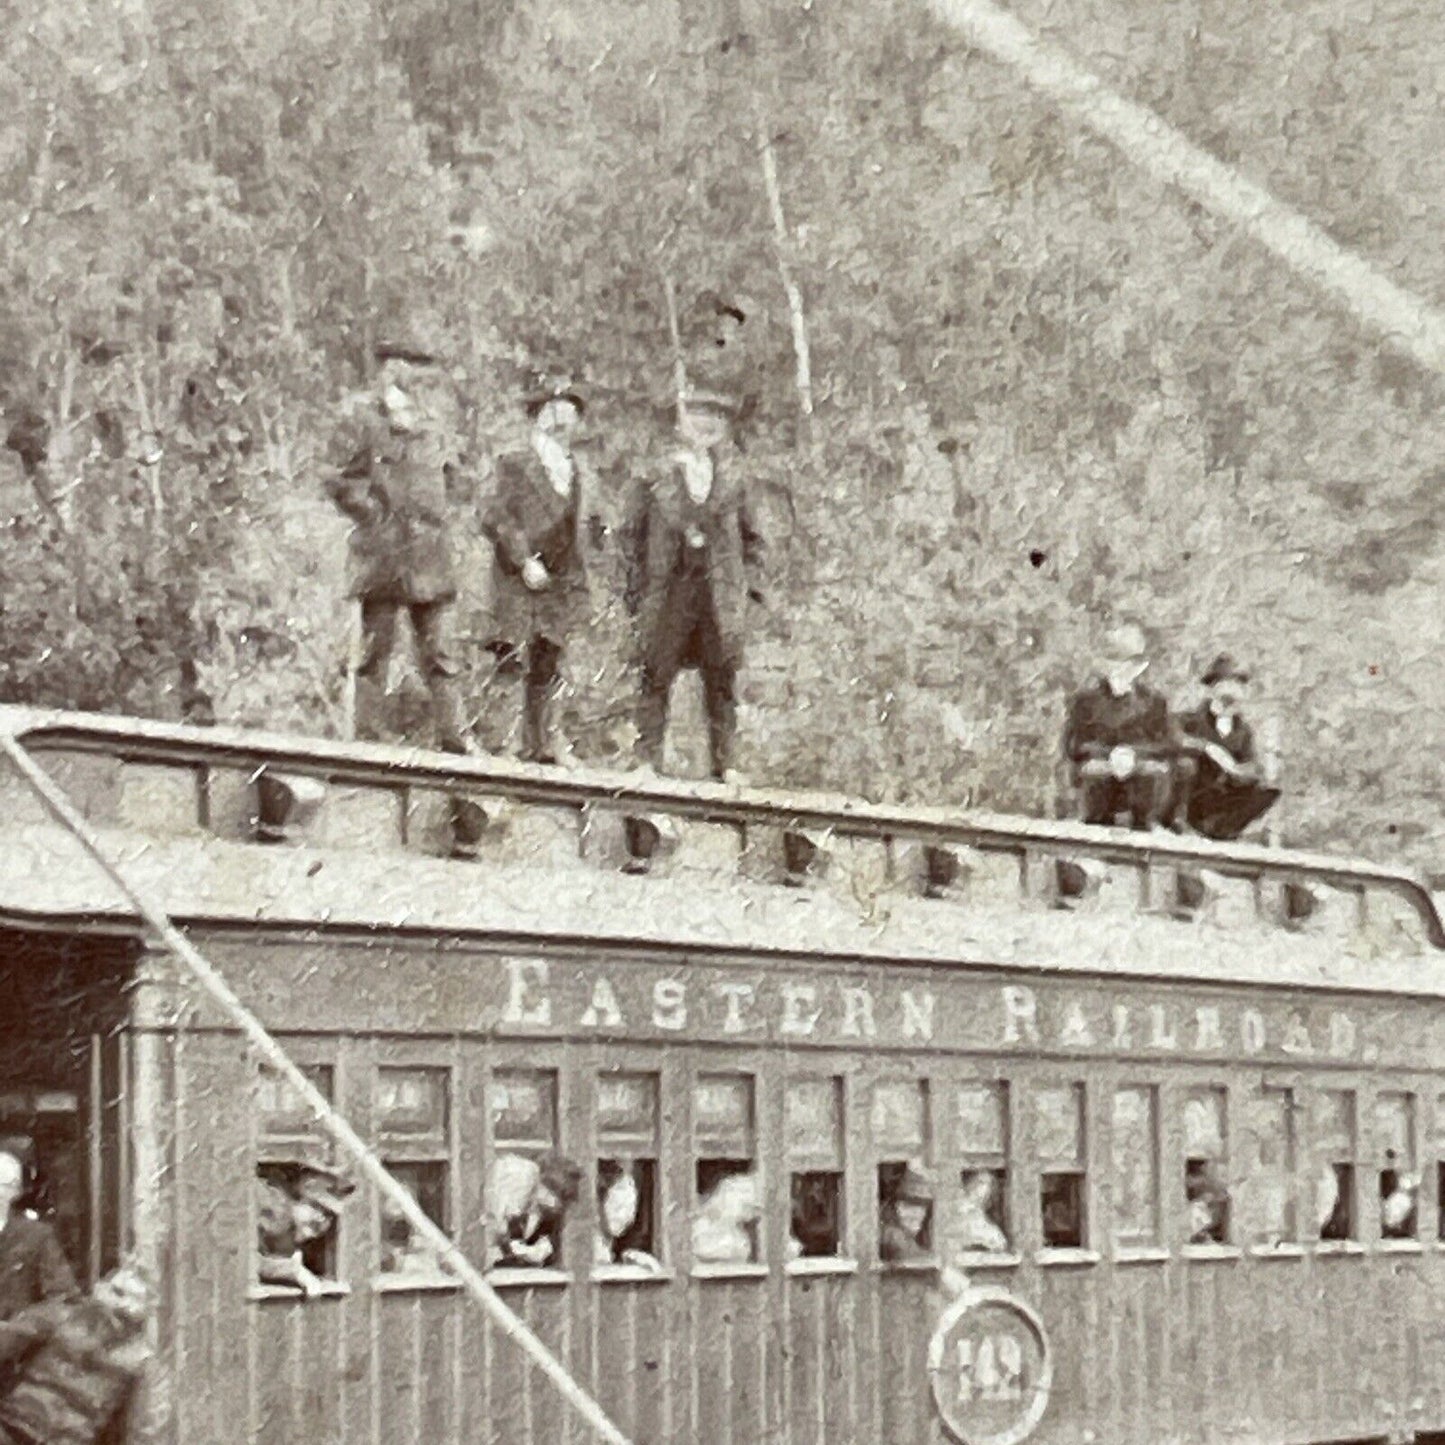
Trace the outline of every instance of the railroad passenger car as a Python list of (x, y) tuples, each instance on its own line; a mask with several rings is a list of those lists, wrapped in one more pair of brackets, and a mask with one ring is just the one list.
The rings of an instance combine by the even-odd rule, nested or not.
[[(487, 1172), (498, 1156), (561, 1152), (583, 1166), (584, 1186), (544, 1267), (493, 1269), (491, 1283), (637, 1445), (893, 1445), (961, 1439), (970, 1445), (1406, 1439), (1445, 1427), (1445, 940), (1430, 896), (1410, 875), (1353, 861), (996, 817), (878, 809), (827, 799), (577, 774), (392, 749), (0, 709), (0, 722), (68, 790), (111, 855), (157, 900), (471, 1259), (488, 1259)], [(13, 773), (0, 782), (11, 823), (0, 880), (6, 998), (0, 1130), (34, 1139), (44, 1194), (75, 1260), (91, 1275), (134, 1249), (163, 1280), (158, 1351), (133, 1434), (158, 1445), (493, 1441), (521, 1445), (589, 1438), (553, 1390), (363, 1187), (307, 1258), (323, 1285), (313, 1294), (259, 1282), (256, 1179), (342, 1159), (173, 956), (151, 943), (116, 891)], [(744, 1257), (700, 1258), (693, 1226), (720, 1179), (752, 1173), (762, 1194)], [(907, 1168), (935, 1185), (905, 1259), (879, 1251), (887, 1204)], [(617, 1252), (599, 1253), (598, 1173), (634, 1178), (639, 1204)], [(459, 799), (476, 807), (473, 858), (448, 857)], [(659, 845), (638, 876), (640, 835)]]

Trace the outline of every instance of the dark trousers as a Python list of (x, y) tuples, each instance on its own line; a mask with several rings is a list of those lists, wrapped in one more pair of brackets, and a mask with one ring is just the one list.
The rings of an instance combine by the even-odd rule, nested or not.
[(561, 645), (545, 637), (536, 635), (527, 646), (524, 678), (523, 757), (533, 761), (556, 761), (552, 743), (549, 712), (555, 693), (562, 653)]
[(645, 639), (646, 653), (636, 722), (640, 755), (654, 767), (661, 767), (671, 688), (680, 669), (695, 665), (701, 672), (708, 725), (712, 775), (721, 778), (729, 767), (736, 730), (736, 662), (724, 642), (706, 575), (677, 578), (669, 591), (669, 607), (659, 620), (660, 637)]
[(1217, 841), (1231, 841), (1239, 838), (1246, 829), (1265, 814), (1279, 798), (1280, 790), (1258, 782), (1234, 779), (1218, 774), (1212, 778), (1203, 775), (1195, 781), (1188, 794), (1184, 814), (1190, 826), (1198, 833)]
[(1079, 780), (1083, 822), (1093, 825), (1113, 825), (1120, 814), (1126, 814), (1129, 827), (1141, 830), (1149, 829), (1160, 822), (1166, 806), (1170, 781), (1167, 776), (1158, 777), (1145, 775), (1132, 777), (1124, 780), (1089, 778)]
[(366, 597), (361, 600), (362, 659), (358, 668), (357, 731), (361, 737), (376, 737), (384, 730), (379, 717), (386, 667), (395, 646), (398, 613), (407, 611), (416, 644), (418, 662), (432, 697), (437, 740), (445, 751), (464, 751), (462, 706), (457, 681), (458, 667), (450, 639), (451, 602), (405, 603), (389, 599)]

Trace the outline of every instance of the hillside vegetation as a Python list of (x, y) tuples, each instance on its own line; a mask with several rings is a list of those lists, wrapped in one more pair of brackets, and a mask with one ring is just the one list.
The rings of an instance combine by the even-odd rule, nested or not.
[[(521, 0), (317, 0), (300, 7), (274, 0), (5, 0), (0, 311), (5, 428), (32, 442), (0, 463), (0, 695), (13, 700), (337, 731), (348, 638), (339, 596), (346, 530), (317, 487), (377, 331), (411, 315), (446, 339), (457, 379), (455, 488), (467, 634), (482, 638), (488, 572), (478, 524), (492, 453), (513, 438), (522, 369), (567, 367), (588, 383), (594, 451), (613, 507), (656, 456), (674, 363), (665, 288), (674, 287), (690, 337), (698, 293), (715, 289), (747, 311), (740, 341), (701, 369), (758, 397), (744, 443), (771, 551), (745, 689), (743, 768), (757, 779), (1049, 813), (1063, 695), (1083, 674), (1106, 615), (1134, 611), (1154, 627), (1158, 682), (1183, 701), (1208, 657), (1226, 647), (1255, 664), (1280, 735), (1283, 837), (1443, 869), (1440, 387), (1239, 234), (1144, 178), (938, 24), (918, 0), (603, 0), (562, 8)], [(1337, 3), (1262, 10), (1241, 0), (1012, 0), (1015, 13), (1429, 301), (1445, 298), (1444, 36), (1401, 0), (1344, 19)], [(597, 577), (598, 626), (572, 659), (567, 716), (582, 753), (602, 761), (626, 751), (633, 680), (614, 557)], [(475, 663), (472, 684), (497, 742), (518, 702)], [(800, 301), (812, 376), (800, 378), (790, 283)]]

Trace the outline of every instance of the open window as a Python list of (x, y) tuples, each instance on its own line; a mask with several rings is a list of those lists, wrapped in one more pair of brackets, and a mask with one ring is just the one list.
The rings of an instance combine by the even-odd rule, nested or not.
[(491, 1235), (489, 1263), (502, 1268), (563, 1268), (564, 1218), (577, 1196), (578, 1174), (558, 1150), (558, 1080), (556, 1070), (498, 1069), (491, 1075), (489, 1105), (494, 1154), (487, 1176), (486, 1207)]
[(753, 1077), (739, 1074), (701, 1074), (696, 1079), (693, 1094), (693, 1143), (697, 1197), (692, 1230), (692, 1263), (708, 1267), (749, 1265), (759, 1262), (761, 1253), (758, 1229), (763, 1201), (756, 1166), (756, 1133)]
[(1045, 1249), (1079, 1249), (1085, 1247), (1087, 1236), (1087, 1187), (1084, 1086), (1080, 1084), (1040, 1088), (1034, 1094), (1035, 1147), (1040, 1171), (1041, 1236)]
[(1323, 1090), (1313, 1095), (1312, 1145), (1314, 1150), (1316, 1219), (1321, 1242), (1343, 1242), (1359, 1238), (1356, 1208), (1357, 1137), (1354, 1094), (1348, 1091)]
[(1113, 1166), (1112, 1221), (1114, 1245), (1121, 1250), (1155, 1247), (1159, 1244), (1158, 1090), (1152, 1085), (1129, 1085), (1114, 1090), (1111, 1121), (1111, 1153)]
[(879, 1258), (886, 1265), (898, 1266), (932, 1260), (935, 1200), (932, 1178), (928, 1171), (930, 1150), (929, 1129), (929, 1090), (927, 1081), (906, 1078), (881, 1080), (875, 1085), (872, 1103), (872, 1135), (878, 1160)]
[(789, 1252), (794, 1258), (844, 1257), (844, 1144), (842, 1079), (833, 1077), (817, 1079), (793, 1079), (787, 1083), (785, 1111), (785, 1143), (790, 1182), (791, 1230)]
[(961, 1085), (957, 1095), (957, 1115), (960, 1200), (948, 1233), (949, 1253), (956, 1250), (999, 1253), (1008, 1251), (1012, 1237), (1008, 1212), (1008, 1159), (1009, 1089), (1006, 1082), (982, 1080)]
[(1416, 1168), (1416, 1132), (1414, 1096), (1401, 1092), (1382, 1092), (1376, 1096), (1374, 1142), (1380, 1214), (1380, 1236), (1386, 1240), (1415, 1240), (1418, 1236), (1418, 1202), (1419, 1180)]
[[(334, 1167), (331, 1147), (311, 1109), (280, 1074), (263, 1064), (256, 1075), (257, 1163), (257, 1272), (260, 1285), (311, 1295), (323, 1293), (338, 1281), (340, 1223), (352, 1186)], [(334, 1100), (334, 1070), (330, 1064), (302, 1064), (301, 1071), (326, 1100)]]
[(1227, 1093), (1222, 1087), (1202, 1087), (1187, 1090), (1184, 1100), (1183, 1130), (1184, 1136), (1184, 1187), (1187, 1211), (1187, 1240), (1192, 1245), (1227, 1244), (1231, 1236), (1231, 1210), (1227, 1121)]
[[(429, 1218), (446, 1233), (450, 1226), (450, 1080), (447, 1068), (381, 1066), (375, 1076), (374, 1111), (383, 1160), (391, 1173), (407, 1188)], [(380, 1206), (380, 1272), (395, 1282), (435, 1279), (444, 1273), (442, 1264), (433, 1248), (419, 1236), (405, 1216), (383, 1199)]]
[(599, 1076), (597, 1094), (597, 1226), (594, 1261), (599, 1266), (627, 1266), (655, 1271), (661, 1268), (659, 1141), (659, 1077), (655, 1074), (607, 1073)]

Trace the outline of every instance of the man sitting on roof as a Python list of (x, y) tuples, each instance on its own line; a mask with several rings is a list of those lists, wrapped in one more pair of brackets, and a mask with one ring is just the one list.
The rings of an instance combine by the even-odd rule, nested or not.
[(1111, 826), (1122, 813), (1134, 829), (1150, 829), (1159, 823), (1167, 798), (1178, 746), (1165, 698), (1140, 683), (1148, 664), (1145, 634), (1136, 624), (1126, 624), (1113, 628), (1107, 637), (1100, 677), (1072, 697), (1062, 745), (1081, 796), (1083, 822)]
[(1194, 831), (1216, 840), (1235, 840), (1274, 805), (1280, 795), (1279, 789), (1263, 783), (1256, 758), (1254, 734), (1240, 712), (1248, 694), (1250, 675), (1229, 654), (1220, 654), (1201, 679), (1209, 694), (1201, 706), (1179, 718), (1184, 734), (1183, 746), (1197, 757), (1195, 771), (1178, 790), (1172, 812), (1177, 822), (1186, 822)]

